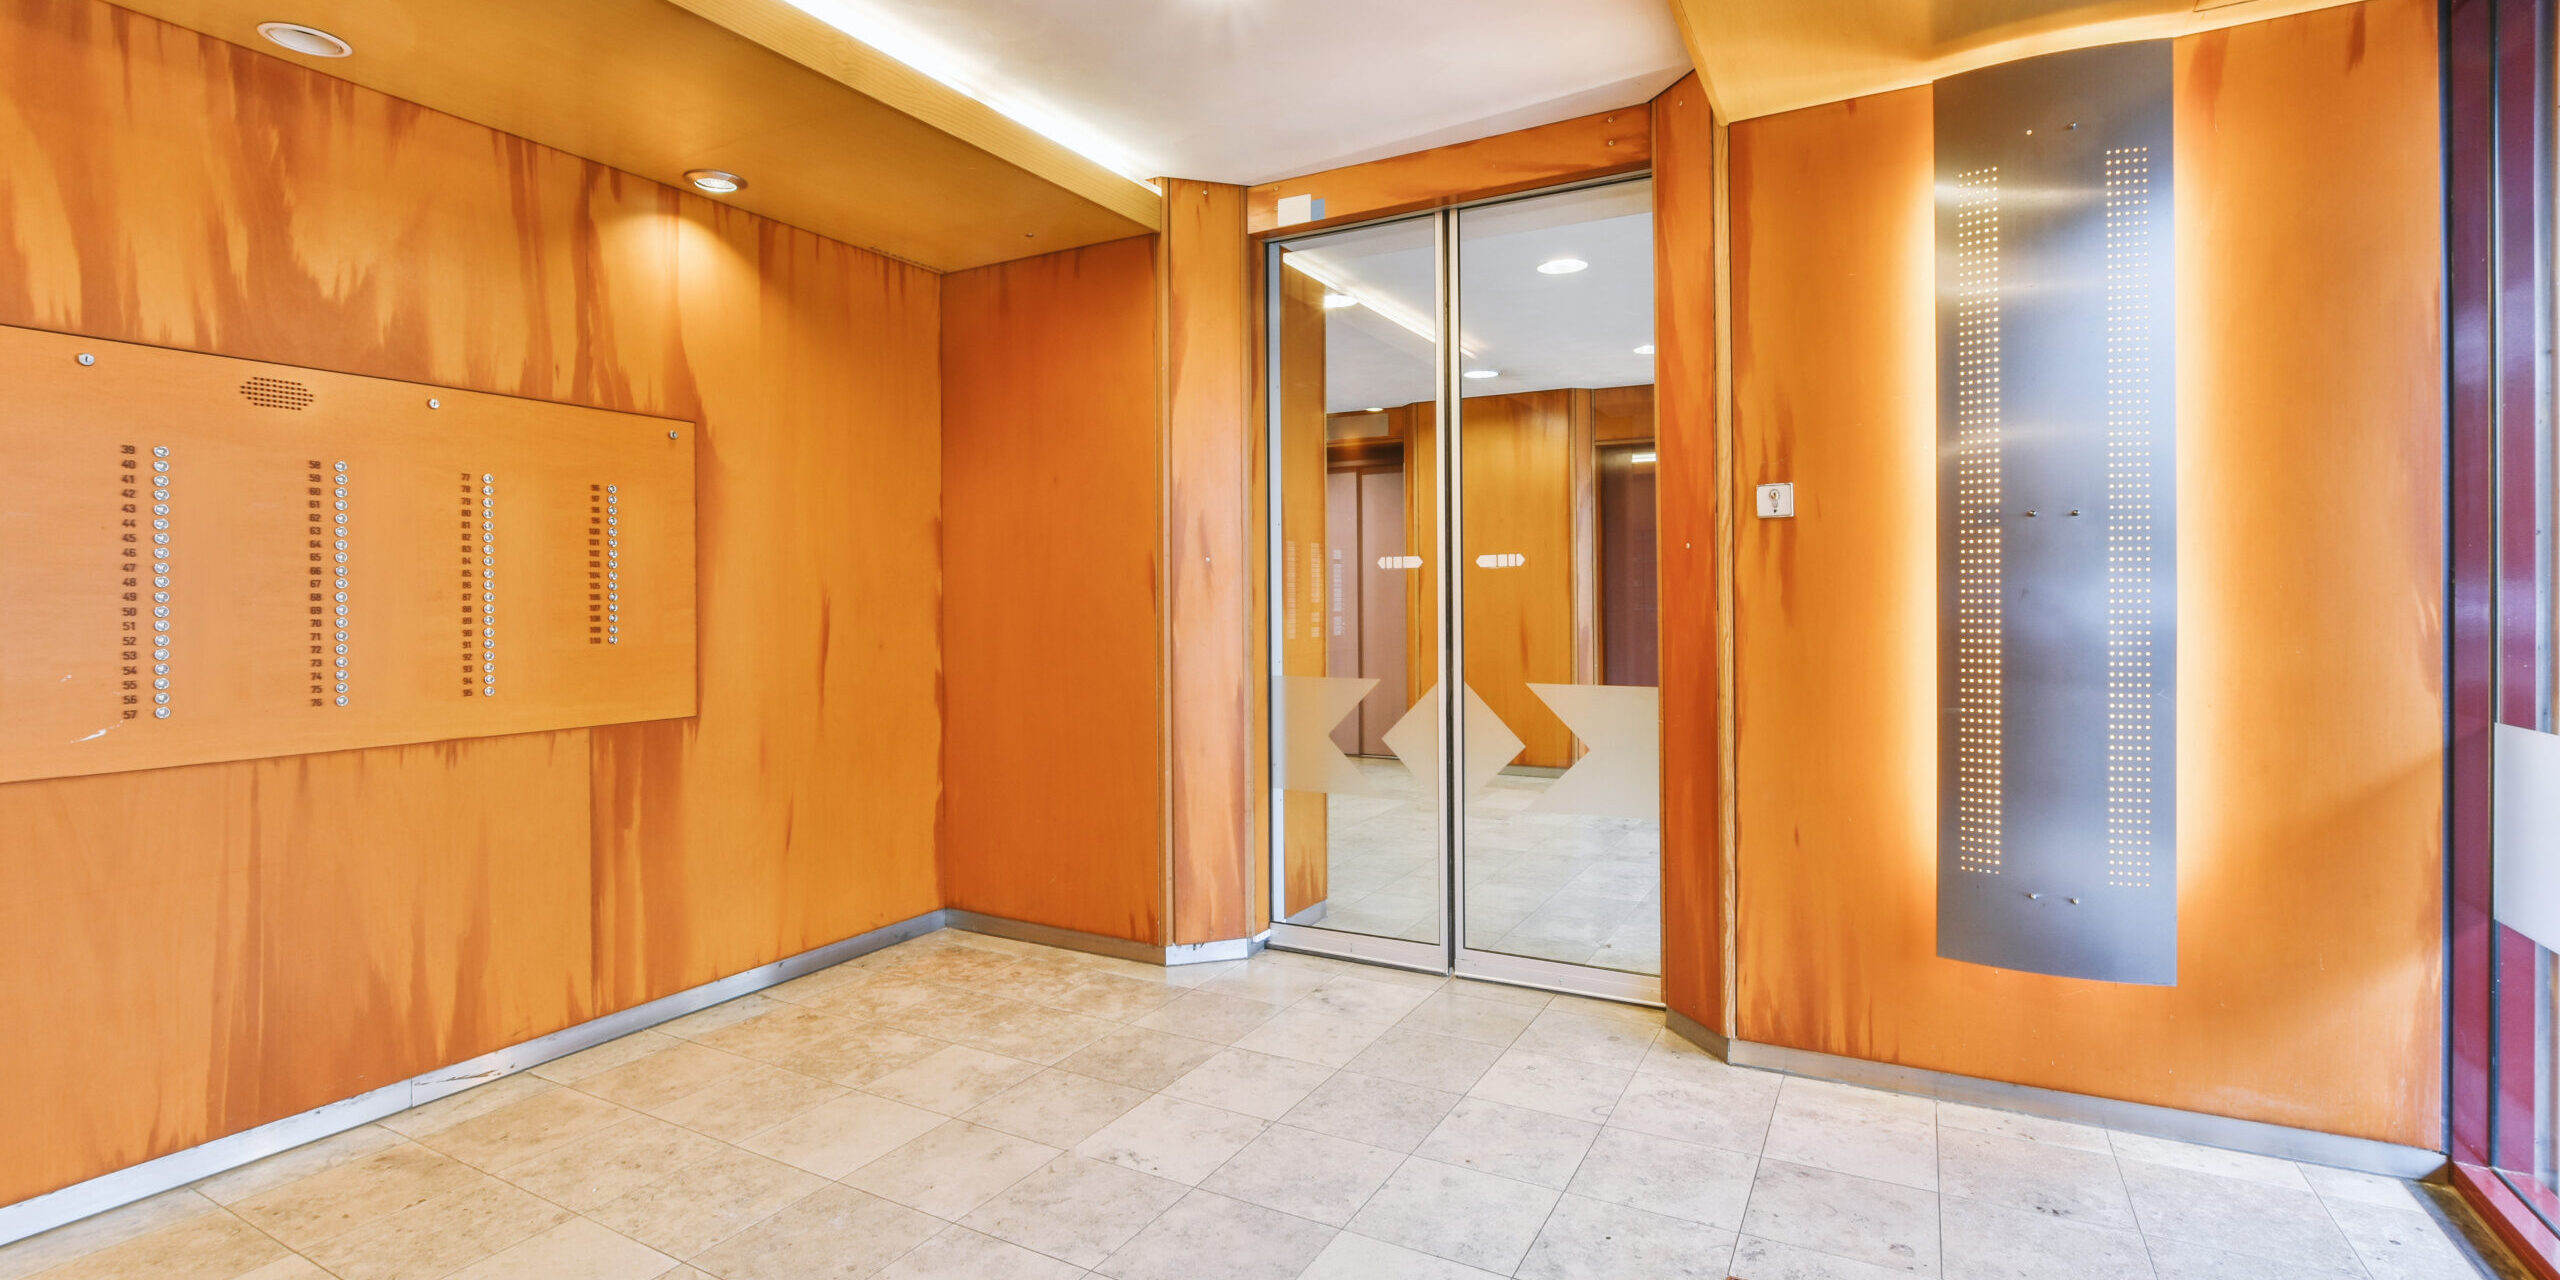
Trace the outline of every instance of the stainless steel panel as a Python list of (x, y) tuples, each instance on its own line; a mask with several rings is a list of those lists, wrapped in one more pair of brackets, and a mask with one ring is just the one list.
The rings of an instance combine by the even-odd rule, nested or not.
[(2050, 55), (1941, 80), (1935, 90), (1938, 209), (1940, 814), (1938, 953), (1946, 958), (2070, 977), (2163, 985), (2176, 982), (2176, 887), (2174, 845), (2175, 542), (2171, 60), (2165, 40)]

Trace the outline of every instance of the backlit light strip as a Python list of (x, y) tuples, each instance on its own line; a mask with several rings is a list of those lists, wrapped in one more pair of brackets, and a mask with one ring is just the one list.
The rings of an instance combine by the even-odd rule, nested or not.
[(1154, 192), (1162, 190), (1153, 180), (1155, 168), (1132, 154), (1118, 142), (1065, 112), (998, 87), (992, 69), (940, 40), (913, 28), (877, 4), (859, 0), (788, 0), (796, 8), (947, 87), (973, 99), (1075, 153)]

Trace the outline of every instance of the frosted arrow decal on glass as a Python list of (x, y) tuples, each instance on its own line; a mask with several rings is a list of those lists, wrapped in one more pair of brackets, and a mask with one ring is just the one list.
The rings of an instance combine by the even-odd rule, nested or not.
[(1331, 738), (1334, 730), (1378, 682), (1370, 678), (1289, 676), (1283, 678), (1285, 750), (1281, 763), (1281, 786), (1286, 790), (1348, 794), (1373, 794), (1373, 789)]
[[(1522, 752), (1525, 745), (1472, 689), (1468, 688), (1465, 727), (1463, 796), (1472, 796), (1484, 789), (1501, 770)], [(1437, 788), (1439, 771), (1439, 689), (1435, 684), (1382, 739), (1426, 790)]]
[(1532, 683), (1527, 686), (1584, 742), (1588, 752), (1526, 807), (1529, 812), (1602, 815), (1658, 821), (1660, 782), (1659, 690), (1655, 687)]

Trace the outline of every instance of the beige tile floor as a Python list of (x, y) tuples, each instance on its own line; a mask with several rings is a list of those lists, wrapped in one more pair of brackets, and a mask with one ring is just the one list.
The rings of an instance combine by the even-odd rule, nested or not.
[[(1504, 773), (1468, 802), (1468, 945), (1478, 949), (1647, 974), (1660, 971), (1661, 929), (1659, 829), (1655, 822), (1589, 815), (1528, 813), (1527, 808), (1554, 779), (1531, 773)], [(1399, 761), (1365, 758), (1355, 760), (1372, 793), (1328, 796), (1328, 904), (1321, 925), (1370, 935), (1436, 942), (1440, 925), (1436, 803)]]
[(1168, 971), (946, 930), (0, 1251), (0, 1279), (633, 1280), (712, 1276), (730, 1280), (1037, 1280), (1096, 1275), (1122, 1280), (1455, 1280), (1459, 1278), (1853, 1280), (1898, 1276), (2187, 1280), (2434, 1280), (2484, 1275), (2426, 1191), (2391, 1180), (1725, 1066), (1664, 1033), (1658, 1012), (1279, 954)]

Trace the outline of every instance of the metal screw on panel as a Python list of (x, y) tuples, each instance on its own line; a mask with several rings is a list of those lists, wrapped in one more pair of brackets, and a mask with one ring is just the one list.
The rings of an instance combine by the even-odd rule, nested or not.
[(667, 433), (670, 440), (675, 440), (680, 438), (680, 432), (672, 430)]
[(2081, 511), (2077, 509), (2072, 509), (2067, 514), (2072, 517), (2077, 517), (2081, 515)]
[(440, 398), (430, 398), (427, 402), (427, 407), (433, 410), (441, 408)]
[(2027, 896), (2032, 900), (2041, 900), (2042, 894), (2038, 892), (2030, 892)]
[(2081, 899), (2077, 897), (2068, 898), (2068, 902), (2073, 905), (2077, 905), (2081, 903)]
[(2032, 508), (2023, 513), (2027, 518), (2033, 518), (2038, 516), (2038, 512)]
[(96, 362), (95, 354), (83, 352), (77, 356), (77, 362), (83, 366), (93, 366)]

